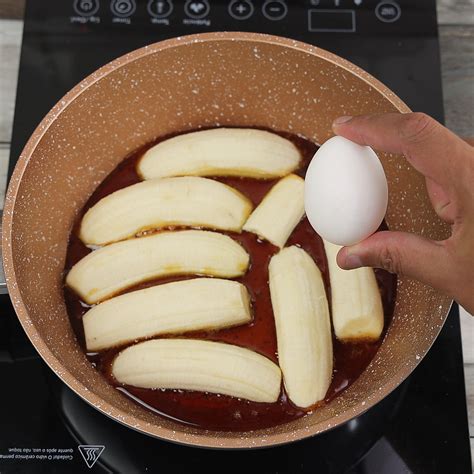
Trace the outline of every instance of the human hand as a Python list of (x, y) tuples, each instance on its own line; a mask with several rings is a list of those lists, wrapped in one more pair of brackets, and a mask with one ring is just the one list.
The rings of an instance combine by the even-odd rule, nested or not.
[(419, 280), (452, 297), (469, 312), (474, 314), (474, 148), (430, 117), (422, 113), (392, 114), (349, 117), (341, 117), (332, 124), (335, 133), (362, 145), (368, 145), (377, 150), (403, 154), (411, 165), (425, 177), (428, 194), (437, 215), (451, 226), (451, 236), (443, 241), (434, 241), (413, 234), (390, 231), (377, 232), (360, 243), (341, 249), (336, 260), (341, 268), (350, 269), (367, 266), (380, 268)]

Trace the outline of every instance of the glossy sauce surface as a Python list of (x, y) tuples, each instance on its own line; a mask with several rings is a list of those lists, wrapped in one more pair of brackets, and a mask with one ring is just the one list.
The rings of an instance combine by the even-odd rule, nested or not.
[[(243, 431), (259, 429), (277, 425), (303, 416), (305, 412), (290, 403), (283, 389), (278, 402), (270, 404), (252, 402), (222, 395), (176, 390), (153, 390), (121, 385), (111, 375), (111, 366), (114, 358), (126, 345), (87, 355), (96, 368), (119, 390), (135, 401), (160, 414), (184, 423), (198, 426), (207, 429)], [(271, 256), (279, 250), (270, 243), (258, 240), (254, 234), (225, 232), (244, 246), (250, 255), (251, 264), (247, 273), (237, 280), (246, 285), (252, 298), (253, 321), (247, 325), (216, 331), (201, 331), (184, 334), (178, 337), (190, 337), (231, 343), (254, 350), (266, 356), (277, 363), (277, 350), (276, 335), (268, 283), (268, 264)], [(77, 237), (81, 219), (84, 213), (101, 198), (117, 190), (141, 181), (134, 168), (145, 150), (159, 142), (157, 141), (137, 151), (126, 159), (104, 180), (91, 197), (78, 218), (71, 234), (67, 256), (66, 272), (78, 261), (91, 251)], [(341, 343), (333, 337), (334, 355), (334, 367), (333, 380), (323, 403), (328, 402), (357, 379), (373, 358), (382, 340), (372, 343)], [(298, 244), (312, 256), (322, 273), (330, 302), (330, 289), (326, 258), (322, 241), (305, 218), (295, 228), (286, 245)], [(214, 178), (233, 187), (248, 196), (256, 206), (277, 180), (264, 181), (245, 178)], [(392, 315), (396, 288), (396, 276), (376, 269), (376, 276), (382, 296), (385, 318), (384, 334)], [(65, 287), (65, 297), (71, 323), (81, 345), (85, 349), (82, 318), (88, 308), (71, 290)], [(303, 158), (301, 168), (296, 172), (303, 177), (308, 164), (317, 149), (316, 145), (299, 137), (281, 134), (292, 141), (301, 151)], [(186, 276), (159, 279), (128, 288), (127, 292), (166, 282), (194, 277)]]

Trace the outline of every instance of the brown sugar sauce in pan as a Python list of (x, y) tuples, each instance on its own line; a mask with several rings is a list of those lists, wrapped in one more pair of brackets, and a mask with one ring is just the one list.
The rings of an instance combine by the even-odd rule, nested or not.
[[(135, 401), (160, 414), (178, 421), (206, 429), (244, 431), (266, 428), (287, 422), (303, 416), (305, 412), (289, 402), (283, 389), (278, 401), (271, 404), (252, 402), (222, 395), (178, 390), (145, 389), (118, 384), (111, 374), (111, 365), (116, 354), (128, 346), (124, 345), (98, 353), (87, 354), (88, 359), (117, 389)], [(198, 338), (231, 343), (257, 351), (277, 363), (277, 348), (275, 328), (268, 284), (268, 264), (271, 256), (279, 250), (270, 243), (258, 240), (255, 234), (224, 232), (243, 245), (250, 255), (251, 263), (248, 271), (243, 277), (236, 279), (248, 287), (252, 301), (253, 321), (247, 325), (215, 331), (199, 331), (171, 337)], [(91, 251), (78, 238), (79, 225), (84, 213), (100, 199), (117, 190), (141, 181), (136, 172), (136, 164), (144, 152), (159, 141), (155, 141), (138, 150), (125, 159), (97, 188), (79, 215), (71, 233), (66, 262), (66, 272), (77, 262)], [(333, 336), (334, 358), (333, 380), (323, 403), (328, 402), (353, 383), (365, 369), (373, 358), (383, 338), (371, 343), (341, 343)], [(286, 245), (298, 244), (312, 256), (322, 273), (330, 302), (329, 274), (322, 241), (305, 217), (295, 229)], [(236, 188), (253, 201), (255, 207), (277, 180), (266, 181), (244, 178), (220, 177), (215, 179)], [(385, 318), (384, 334), (390, 321), (394, 306), (397, 277), (381, 270), (375, 271), (383, 302)], [(88, 308), (71, 289), (65, 288), (65, 297), (71, 323), (79, 342), (85, 351), (82, 317)], [(317, 149), (317, 145), (294, 135), (280, 133), (299, 148), (303, 157), (302, 166), (295, 172), (303, 177), (310, 160)], [(166, 282), (195, 277), (191, 276), (163, 278), (137, 285), (125, 291), (131, 291)]]

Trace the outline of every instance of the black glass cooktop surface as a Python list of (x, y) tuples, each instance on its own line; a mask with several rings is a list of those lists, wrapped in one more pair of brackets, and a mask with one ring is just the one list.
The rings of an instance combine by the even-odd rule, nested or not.
[[(58, 379), (36, 354), (16, 319), (8, 296), (0, 298), (0, 377), (2, 381), (0, 396), (0, 473), (45, 473), (118, 472), (195, 473), (248, 472), (289, 474), (308, 473), (396, 474), (401, 473), (470, 473), (471, 466), (458, 309), (453, 306), (446, 324), (430, 352), (406, 382), (383, 401), (360, 417), (329, 433), (279, 448), (231, 452), (182, 447), (141, 435), (109, 419), (81, 400)], [(442, 122), (443, 114), (435, 2), (431, 0), (358, 0), (260, 1), (152, 0), (27, 0), (10, 163), (12, 169), (26, 140), (44, 115), (65, 92), (99, 66), (131, 50), (165, 38), (204, 31), (233, 30), (262, 32), (282, 35), (311, 43), (339, 54), (367, 70), (397, 93), (414, 110), (425, 111)]]

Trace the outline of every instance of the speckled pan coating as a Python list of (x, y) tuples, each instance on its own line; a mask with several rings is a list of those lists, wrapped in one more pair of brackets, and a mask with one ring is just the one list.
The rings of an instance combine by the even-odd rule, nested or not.
[[(289, 131), (319, 142), (331, 136), (331, 123), (337, 116), (390, 111), (409, 112), (407, 106), (381, 83), (349, 62), (318, 48), (283, 38), (247, 33), (214, 33), (178, 38), (148, 46), (119, 58), (95, 72), (72, 90), (49, 112), (31, 137), (21, 155), (11, 181), (5, 203), (3, 237), (4, 262), (9, 291), (18, 316), (26, 332), (39, 353), (62, 380), (80, 396), (103, 413), (136, 430), (179, 443), (221, 448), (254, 448), (290, 442), (328, 430), (362, 413), (387, 395), (409, 375), (430, 348), (445, 320), (451, 301), (421, 284), (400, 276), (394, 319), (383, 344), (365, 373), (347, 390), (331, 403), (296, 421), (270, 429), (243, 433), (213, 432), (180, 425), (141, 408), (110, 386), (90, 364), (78, 345), (68, 320), (62, 292), (63, 271), (69, 232), (75, 216), (99, 183), (131, 151), (160, 135), (206, 126), (229, 125), (260, 126)], [(414, 232), (436, 239), (446, 238), (448, 231), (431, 210), (422, 177), (411, 168), (401, 156), (380, 154), (389, 181), (390, 199), (387, 220), (390, 228)]]

